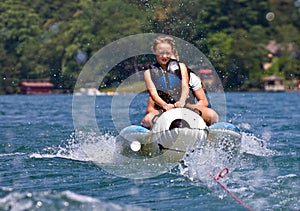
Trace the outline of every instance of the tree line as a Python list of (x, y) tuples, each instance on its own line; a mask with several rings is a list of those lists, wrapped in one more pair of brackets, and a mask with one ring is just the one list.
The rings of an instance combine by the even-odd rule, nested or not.
[[(300, 78), (300, 61), (299, 57), (300, 35), (300, 0), (294, 0), (209, 0), (198, 0), (194, 1), (186, 0), (87, 0), (64, 1), (58, 0), (5, 0), (0, 3), (0, 94), (8, 94), (19, 93), (18, 84), (23, 79), (46, 79), (51, 81), (57, 89), (64, 91), (72, 91), (76, 82), (78, 75), (87, 60), (101, 48), (114, 41), (130, 35), (142, 33), (162, 33), (172, 35), (191, 43), (201, 50), (211, 61), (223, 83), (225, 90), (247, 90), (253, 88), (261, 88), (261, 81), (264, 76), (274, 74), (284, 77), (289, 82)], [(127, 61), (115, 68), (127, 69), (118, 73), (129, 75), (137, 70), (134, 65), (129, 65)], [(270, 52), (276, 61), (272, 68), (264, 69), (262, 64), (270, 62)], [(112, 70), (111, 77), (115, 77)], [(108, 76), (107, 83), (111, 82)]]

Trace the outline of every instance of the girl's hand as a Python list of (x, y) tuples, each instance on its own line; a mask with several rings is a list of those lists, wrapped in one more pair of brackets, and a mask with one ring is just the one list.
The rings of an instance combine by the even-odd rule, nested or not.
[(181, 101), (181, 100), (177, 102), (174, 104), (174, 107), (179, 108), (183, 108), (185, 105), (186, 104), (185, 101)]
[(172, 109), (175, 108), (175, 104), (165, 104), (163, 107), (164, 110), (167, 111)]

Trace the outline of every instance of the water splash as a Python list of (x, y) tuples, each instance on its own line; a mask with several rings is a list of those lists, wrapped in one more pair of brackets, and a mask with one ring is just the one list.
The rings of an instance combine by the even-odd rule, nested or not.
[(232, 157), (229, 151), (219, 150), (208, 145), (199, 147), (190, 153), (184, 158), (184, 163), (179, 166), (180, 173), (192, 181), (197, 185), (204, 186), (213, 191), (213, 195), (221, 199), (230, 197), (224, 190), (220, 189), (213, 179), (209, 175), (215, 175), (224, 167), (228, 167), (229, 173), (226, 178), (222, 178), (221, 182), (227, 186), (229, 190), (241, 199), (250, 207), (254, 210), (264, 210), (268, 209), (275, 203), (274, 209), (280, 209), (280, 207), (289, 207), (295, 210), (299, 210), (299, 198), (294, 194), (299, 192), (298, 167), (294, 166), (290, 166), (289, 171), (291, 173), (280, 176), (279, 169), (276, 167), (277, 163), (273, 160), (280, 156), (287, 159), (293, 159), (287, 154), (283, 154), (268, 148), (271, 140), (269, 135), (264, 134), (263, 138), (257, 138), (254, 134), (242, 132), (242, 137), (240, 151)]
[(197, 148), (189, 153), (185, 156), (183, 164), (180, 165), (181, 173), (182, 175), (186, 176), (193, 181), (200, 181), (210, 187), (214, 184), (209, 174), (215, 174), (221, 169), (226, 166), (232, 170), (235, 169), (236, 164), (235, 163), (239, 156), (237, 154), (234, 158), (231, 151), (224, 151), (223, 149), (217, 148), (211, 145), (204, 145)]
[[(76, 131), (71, 134), (69, 139), (65, 141), (59, 146), (51, 146), (44, 149), (41, 152), (33, 153), (29, 156), (32, 158), (61, 158), (80, 161), (92, 161), (94, 157), (92, 156), (102, 156), (101, 159), (103, 161), (107, 161), (111, 160), (112, 155), (108, 152), (113, 150), (115, 141), (115, 136), (108, 134), (98, 134), (92, 131)], [(103, 152), (103, 151), (104, 148), (109, 151)]]
[(267, 148), (268, 143), (266, 139), (262, 139), (257, 137), (253, 134), (249, 133), (242, 133), (242, 136), (240, 153), (245, 153), (254, 155), (259, 156), (270, 156), (275, 155), (275, 152), (272, 150)]
[[(133, 161), (130, 160), (124, 161), (124, 156), (120, 157), (118, 153), (116, 155), (116, 136), (108, 133), (100, 134), (93, 131), (75, 131), (68, 140), (64, 141), (61, 145), (48, 147), (42, 150), (42, 152), (33, 153), (29, 156), (32, 158), (61, 158), (82, 161), (92, 161), (97, 164), (106, 165), (113, 165), (115, 166), (119, 164), (121, 168), (123, 162), (124, 168)], [(192, 180), (210, 180), (209, 173), (215, 173), (225, 166), (231, 168), (231, 171), (235, 169), (240, 155), (244, 153), (259, 156), (267, 156), (274, 155), (274, 152), (266, 147), (267, 145), (266, 141), (258, 138), (251, 134), (243, 133), (239, 153), (236, 152), (236, 149), (227, 147), (226, 150), (214, 146), (210, 144), (202, 144), (197, 147), (186, 155), (184, 159), (184, 165), (189, 167), (187, 169), (183, 166), (181, 166), (183, 172), (188, 172), (188, 177)], [(142, 162), (137, 165), (142, 165), (143, 160), (144, 159), (140, 159)]]
[[(228, 167), (232, 173), (236, 169), (240, 169), (244, 165), (242, 157), (244, 153), (245, 154), (264, 157), (272, 156), (276, 154), (273, 150), (267, 148), (267, 141), (263, 139), (258, 138), (252, 134), (241, 132), (242, 135), (240, 147), (238, 151), (234, 148), (226, 148), (226, 150), (221, 147), (216, 147), (215, 145), (209, 144), (199, 146), (195, 149), (187, 154), (184, 159), (184, 163), (180, 165), (181, 173), (185, 176), (192, 180), (196, 180), (201, 181), (205, 183), (210, 187), (211, 179), (210, 174), (214, 174), (224, 167)], [(215, 142), (219, 142), (216, 139)]]
[(49, 147), (45, 148), (42, 152), (34, 153), (29, 156), (32, 158), (59, 158), (89, 162), (91, 161), (109, 173), (120, 177), (131, 178), (147, 178), (159, 175), (160, 174), (168, 172), (175, 163), (164, 162), (166, 163), (154, 162), (155, 158), (148, 159), (146, 158), (135, 159), (127, 157), (119, 153), (116, 144), (116, 136), (108, 133), (103, 134), (93, 131), (75, 131), (71, 136), (69, 140), (65, 141), (62, 145)]

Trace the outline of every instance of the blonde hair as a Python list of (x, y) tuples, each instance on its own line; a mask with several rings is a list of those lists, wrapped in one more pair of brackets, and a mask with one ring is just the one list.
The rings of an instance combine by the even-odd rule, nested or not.
[(157, 45), (162, 43), (166, 43), (170, 44), (172, 49), (172, 53), (174, 53), (175, 50), (177, 52), (175, 45), (175, 41), (172, 37), (168, 36), (161, 36), (157, 37), (154, 41), (152, 49), (155, 53)]
[(175, 59), (179, 61), (179, 56), (178, 52), (176, 48), (174, 48), (173, 51), (173, 56), (171, 57), (175, 57), (172, 59)]

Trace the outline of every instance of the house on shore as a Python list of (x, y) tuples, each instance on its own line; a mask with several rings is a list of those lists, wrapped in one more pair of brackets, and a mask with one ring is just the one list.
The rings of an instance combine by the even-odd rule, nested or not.
[(205, 84), (205, 89), (210, 91), (214, 88), (215, 84), (215, 80), (214, 77), (213, 72), (212, 70), (207, 68), (202, 68), (204, 69), (199, 69), (198, 72), (198, 76), (200, 76), (202, 83)]
[(19, 85), (20, 90), (21, 94), (51, 94), (54, 86), (51, 82), (47, 81), (39, 80), (22, 80)]
[(265, 77), (264, 80), (264, 90), (270, 92), (280, 92), (285, 91), (284, 80), (284, 79), (280, 77), (275, 75), (270, 75), (272, 76)]

